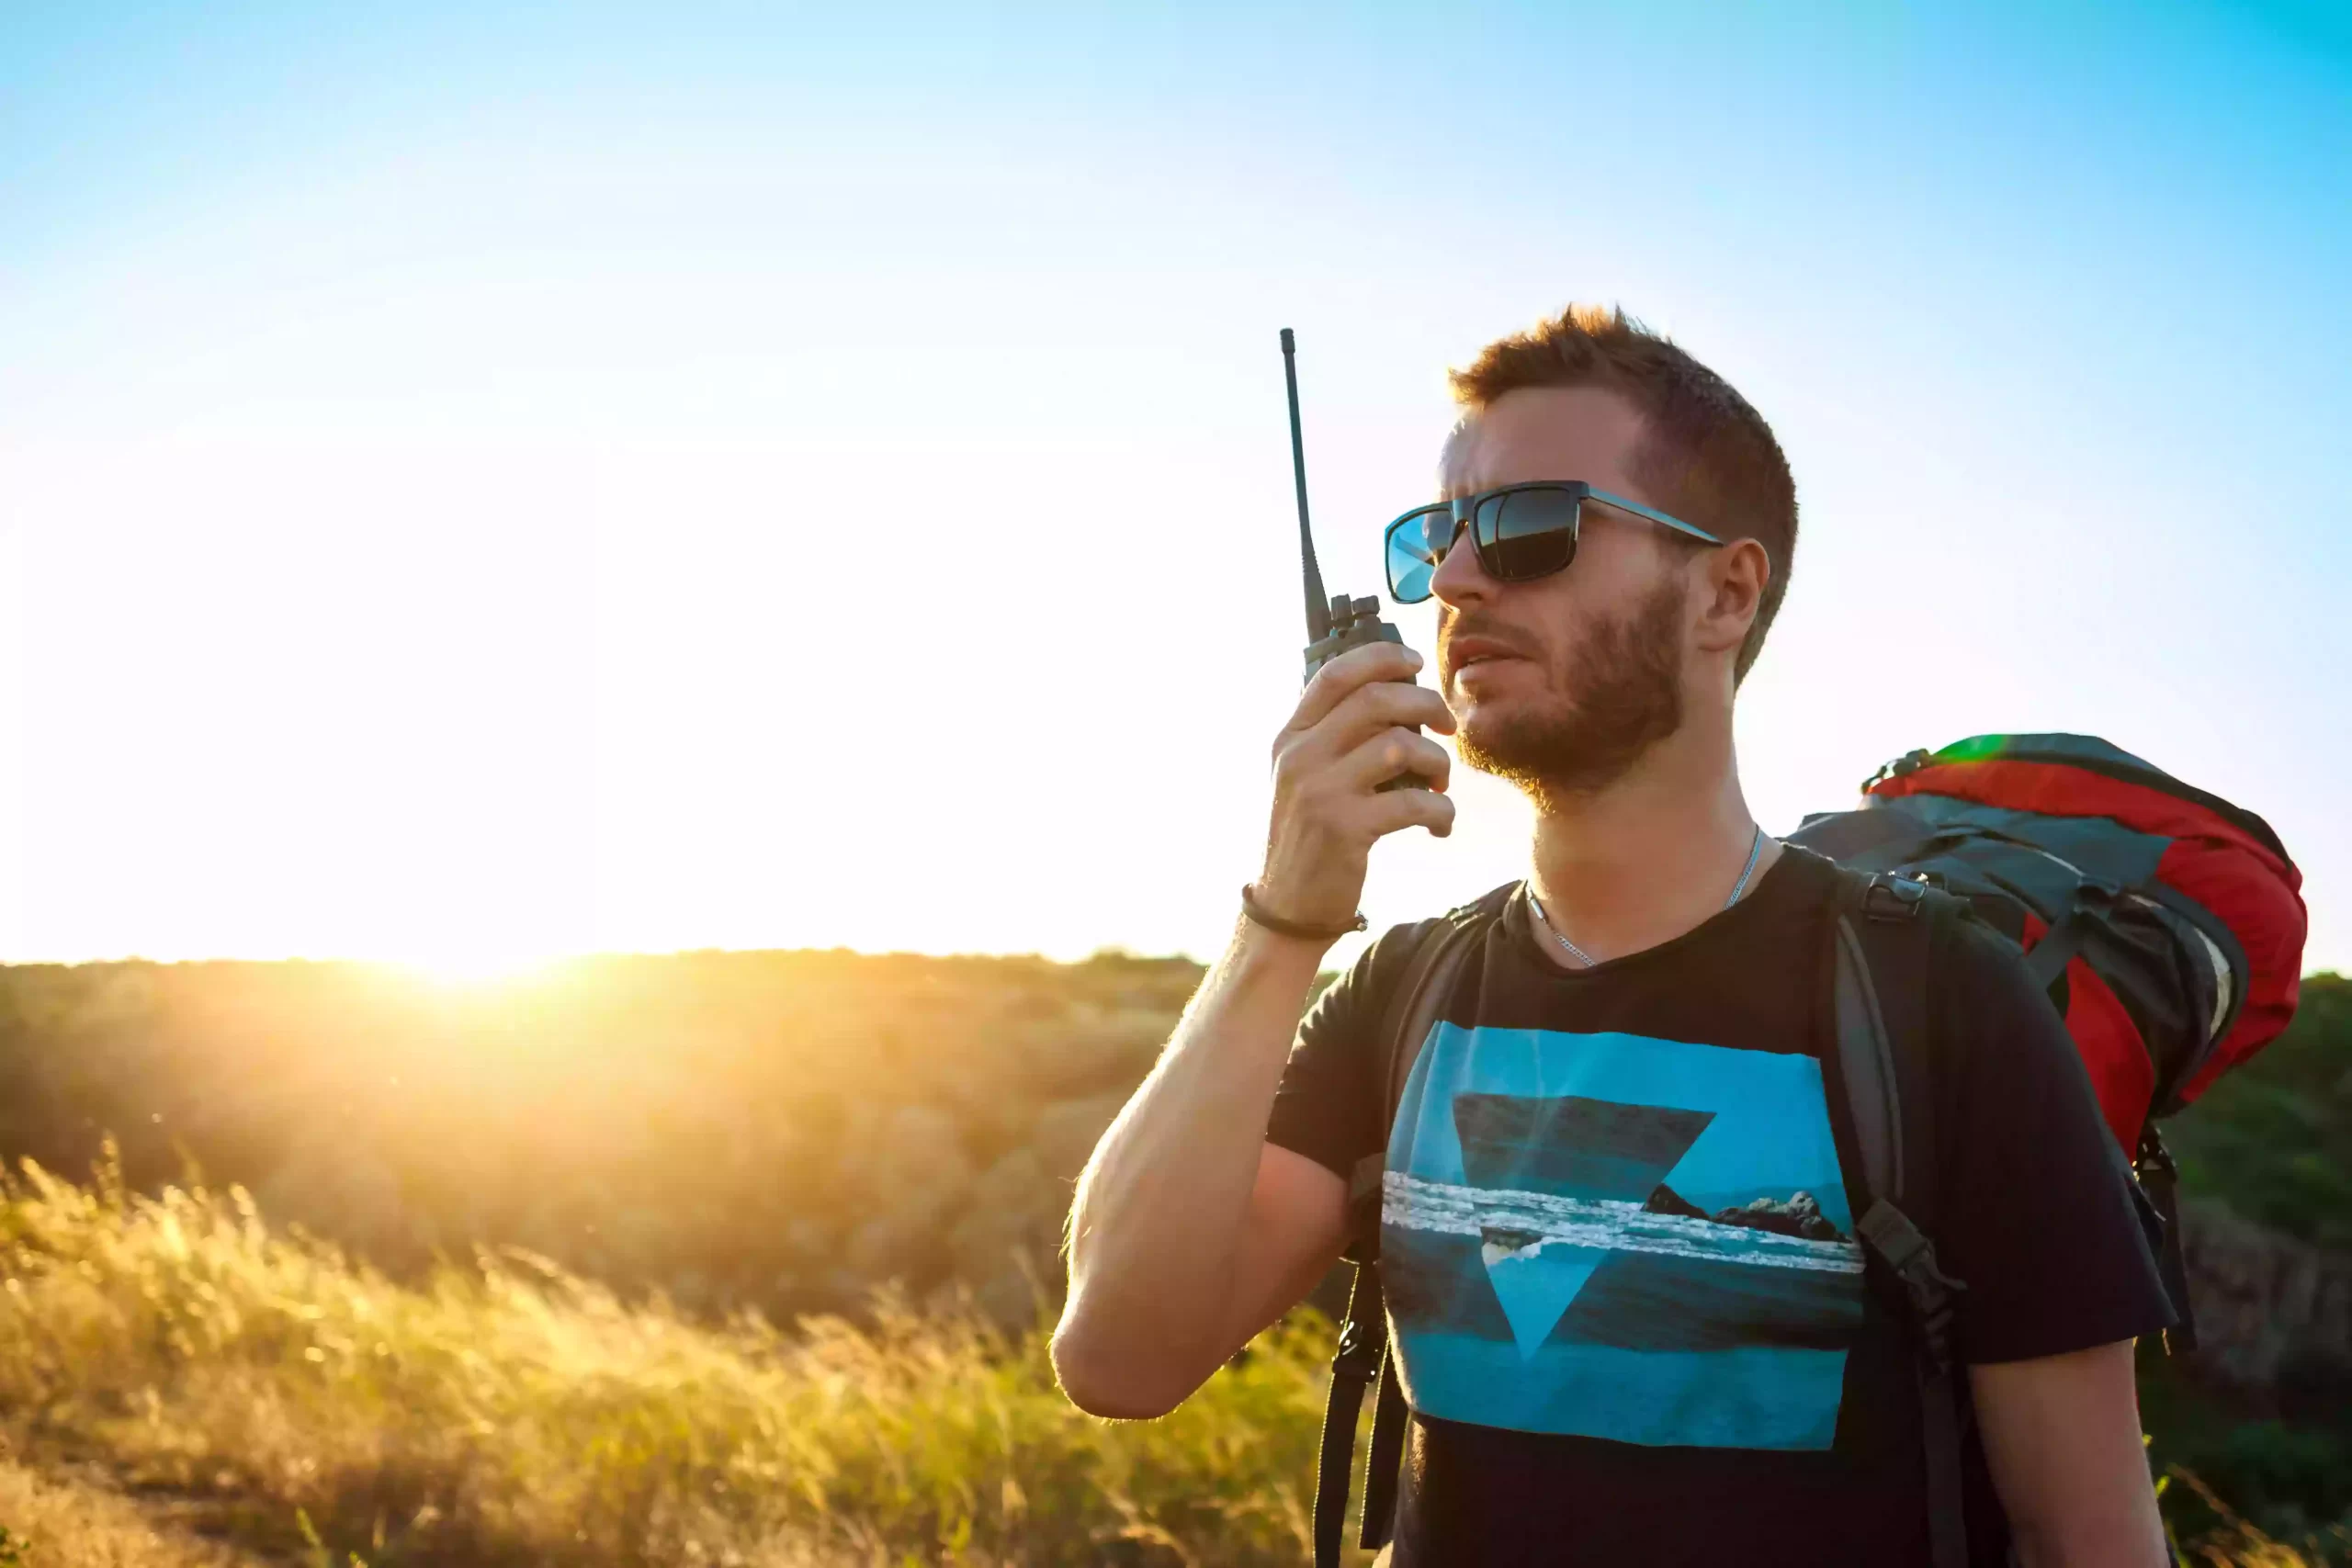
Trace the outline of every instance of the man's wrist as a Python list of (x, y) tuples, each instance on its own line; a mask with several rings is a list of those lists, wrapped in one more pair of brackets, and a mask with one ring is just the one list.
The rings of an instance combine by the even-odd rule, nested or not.
[(1266, 927), (1245, 915), (1238, 916), (1229, 954), (1236, 967), (1255, 976), (1275, 976), (1297, 970), (1307, 982), (1320, 970), (1324, 957), (1339, 938), (1294, 936)]
[(1306, 941), (1320, 941), (1326, 944), (1365, 930), (1368, 923), (1360, 909), (1350, 919), (1333, 922), (1301, 919), (1292, 917), (1269, 905), (1255, 884), (1244, 884), (1239, 893), (1245, 917), (1251, 922), (1283, 936)]

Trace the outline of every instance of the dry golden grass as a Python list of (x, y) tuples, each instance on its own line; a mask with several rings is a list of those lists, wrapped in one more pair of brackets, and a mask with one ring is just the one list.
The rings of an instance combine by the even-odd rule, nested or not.
[[(1329, 1326), (1317, 1318), (1272, 1331), (1173, 1416), (1154, 1423), (1104, 1424), (1077, 1414), (1056, 1392), (1039, 1334), (1009, 1341), (968, 1322), (885, 1309), (870, 1327), (819, 1318), (782, 1333), (752, 1317), (710, 1327), (656, 1305), (639, 1308), (528, 1257), (506, 1255), (400, 1287), (319, 1244), (271, 1233), (241, 1193), (132, 1196), (110, 1180), (86, 1189), (32, 1169), (0, 1191), (0, 1416), (18, 1458), (53, 1479), (0, 1471), (0, 1525), (33, 1538), (33, 1568), (111, 1562), (183, 1568), (267, 1562), (310, 1568), (732, 1565), (742, 1568), (898, 1568), (916, 1564), (1296, 1564), (1302, 1562)], [(2250, 1534), (2194, 1561), (2299, 1568), (2304, 1559)], [(141, 1502), (53, 1477), (96, 1472)]]
[(659, 1306), (627, 1309), (604, 1290), (520, 1257), (441, 1273), (422, 1289), (400, 1288), (322, 1246), (272, 1235), (243, 1199), (171, 1190), (153, 1199), (75, 1186), (33, 1169), (0, 1201), (0, 1401), (23, 1452), (104, 1464), (131, 1485), (173, 1490), (255, 1551), (300, 1553), (306, 1517), (335, 1562), (439, 1564), (1294, 1562), (1301, 1557), (1320, 1390), (1314, 1365), (1327, 1325), (1283, 1332), (1167, 1421), (1111, 1426), (1078, 1415), (1056, 1393), (1040, 1336), (1009, 1343), (971, 1324), (886, 1311), (870, 1329), (815, 1319), (785, 1335), (753, 1319), (700, 1327)]
[(265, 1561), (228, 1544), (203, 1538), (130, 1499), (99, 1486), (65, 1476), (45, 1475), (11, 1461), (0, 1461), (0, 1526), (7, 1534), (0, 1545), (0, 1563), (22, 1562), (28, 1568), (260, 1568)]
[(2183, 1561), (2199, 1568), (2312, 1568), (2329, 1560), (2352, 1559), (2352, 1538), (2339, 1528), (2331, 1532), (2335, 1538), (2326, 1557), (2315, 1557), (2296, 1547), (2276, 1540), (2243, 1517), (2195, 1474), (2177, 1466), (2168, 1468), (2162, 1485), (2180, 1485), (2195, 1493), (2222, 1521), (2222, 1529), (2210, 1537), (2181, 1548)]

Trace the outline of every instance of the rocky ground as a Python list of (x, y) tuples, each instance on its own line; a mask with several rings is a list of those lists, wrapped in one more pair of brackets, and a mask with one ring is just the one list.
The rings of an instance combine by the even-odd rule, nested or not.
[(2222, 1203), (2191, 1201), (2183, 1212), (2184, 1237), (2199, 1345), (2190, 1360), (2203, 1380), (2280, 1416), (2323, 1418), (2352, 1409), (2352, 1257), (2328, 1252), (2242, 1219)]

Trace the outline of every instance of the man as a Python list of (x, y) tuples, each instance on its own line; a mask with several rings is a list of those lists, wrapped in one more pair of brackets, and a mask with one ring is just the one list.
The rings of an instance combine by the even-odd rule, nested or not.
[[(1442, 457), (1445, 497), (1392, 529), (1392, 589), (1439, 599), (1438, 691), (1408, 683), (1421, 660), (1393, 644), (1354, 649), (1317, 671), (1276, 743), (1269, 850), (1233, 936), (1155, 1069), (1104, 1136), (1080, 1182), (1070, 1225), (1070, 1291), (1053, 1355), (1069, 1396), (1098, 1416), (1148, 1418), (1170, 1410), (1325, 1275), (1345, 1240), (1347, 1176), (1364, 1155), (1387, 1151), (1383, 1274), (1413, 1425), (1393, 1549), (1396, 1564), (1928, 1563), (1920, 1408), (1901, 1315), (1865, 1286), (1849, 1187), (1859, 1163), (1842, 1098), (1826, 1088), (1823, 958), (1836, 872), (1761, 833), (1745, 805), (1733, 752), (1733, 701), (1785, 593), (1796, 529), (1794, 490), (1782, 452), (1753, 407), (1679, 348), (1616, 313), (1581, 308), (1488, 348), (1454, 383), (1466, 412)], [(2132, 1342), (2170, 1318), (2143, 1232), (2075, 1052), (2012, 949), (1962, 921), (1935, 959), (1932, 1060), (1942, 1269), (1965, 1283), (1954, 1325), (1975, 1417), (1966, 1453), (1971, 1557), (1987, 1562), (2150, 1568), (2167, 1561), (2137, 1423)], [(1449, 831), (1448, 755), (1414, 727), (1454, 735), (1464, 761), (1517, 782), (1538, 808), (1530, 871), (1453, 981), (1391, 1118), (1379, 1032), (1412, 931), (1389, 932), (1293, 1029), (1329, 942), (1352, 921), (1372, 842), (1408, 825)]]

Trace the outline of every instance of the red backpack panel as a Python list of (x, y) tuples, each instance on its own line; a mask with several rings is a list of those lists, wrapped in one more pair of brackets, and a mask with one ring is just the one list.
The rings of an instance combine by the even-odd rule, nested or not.
[(1859, 869), (1921, 874), (1969, 897), (1984, 917), (2018, 941), (2064, 1014), (2111, 1129), (2127, 1153), (2136, 1148), (2143, 1122), (2190, 1103), (2219, 1076), (2254, 1055), (2283, 1031), (2296, 1006), (2306, 922), (2299, 870), (2263, 818), (2177, 780), (2102, 739), (2071, 735), (1983, 736), (1892, 763), (1867, 785), (1865, 809), (1812, 819), (1793, 838)]

